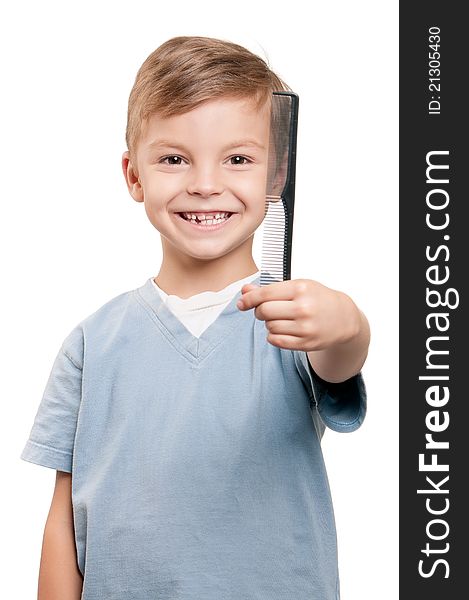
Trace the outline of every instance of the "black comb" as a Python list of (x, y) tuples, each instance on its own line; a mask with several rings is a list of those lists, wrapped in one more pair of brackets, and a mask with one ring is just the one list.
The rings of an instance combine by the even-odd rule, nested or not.
[(291, 265), (295, 182), (298, 109), (299, 100), (298, 95), (292, 92), (280, 91), (272, 93), (272, 105), (266, 200), (266, 210), (263, 223), (262, 256), (261, 265), (260, 286), (272, 283), (291, 279)]

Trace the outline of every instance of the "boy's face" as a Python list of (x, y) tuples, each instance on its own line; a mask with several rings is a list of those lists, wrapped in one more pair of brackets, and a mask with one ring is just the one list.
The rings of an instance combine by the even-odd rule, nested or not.
[[(148, 121), (137, 148), (136, 165), (130, 164), (128, 151), (123, 154), (122, 165), (130, 193), (136, 201), (143, 202), (149, 219), (162, 236), (164, 252), (179, 252), (197, 259), (216, 259), (238, 249), (251, 253), (253, 234), (265, 217), (270, 120), (270, 109), (268, 104), (259, 110), (247, 99), (222, 98), (209, 101), (185, 114), (164, 118), (154, 114)], [(196, 224), (181, 213), (210, 217), (214, 213), (230, 213), (229, 217), (218, 225)]]

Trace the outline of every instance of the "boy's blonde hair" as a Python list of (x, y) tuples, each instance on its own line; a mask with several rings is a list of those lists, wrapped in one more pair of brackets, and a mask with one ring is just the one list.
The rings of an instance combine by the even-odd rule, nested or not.
[(131, 162), (135, 158), (137, 146), (145, 122), (153, 115), (157, 113), (164, 118), (185, 113), (209, 100), (222, 97), (245, 98), (253, 100), (259, 110), (270, 98), (273, 91), (288, 91), (292, 89), (274, 73), (263, 59), (241, 46), (225, 40), (196, 36), (178, 36), (168, 40), (149, 55), (138, 70), (135, 81), (129, 97), (126, 134), (126, 140)]

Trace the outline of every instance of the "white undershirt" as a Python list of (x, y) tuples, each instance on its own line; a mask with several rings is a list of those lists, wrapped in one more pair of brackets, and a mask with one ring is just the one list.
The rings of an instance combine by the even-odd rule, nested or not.
[(186, 298), (181, 298), (175, 295), (169, 295), (160, 288), (152, 277), (152, 283), (166, 305), (195, 337), (199, 337), (208, 326), (214, 321), (244, 284), (248, 283), (260, 275), (260, 270), (253, 274), (230, 284), (223, 289), (218, 291), (205, 291)]

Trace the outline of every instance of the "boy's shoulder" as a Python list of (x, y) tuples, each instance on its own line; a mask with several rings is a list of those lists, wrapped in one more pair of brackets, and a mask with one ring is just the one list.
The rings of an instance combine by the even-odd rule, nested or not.
[(103, 342), (118, 329), (128, 326), (129, 319), (134, 312), (136, 301), (135, 297), (141, 285), (137, 287), (118, 294), (110, 299), (76, 323), (66, 336), (62, 345), (62, 349), (74, 362), (81, 363), (79, 356), (83, 356), (85, 340), (99, 339)]

